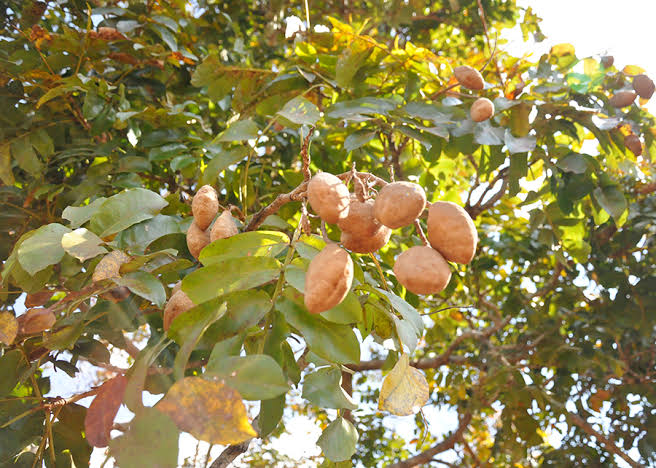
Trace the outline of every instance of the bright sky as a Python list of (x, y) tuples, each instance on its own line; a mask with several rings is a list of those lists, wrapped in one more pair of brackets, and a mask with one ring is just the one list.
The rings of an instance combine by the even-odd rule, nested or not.
[[(536, 44), (523, 44), (520, 33), (505, 35), (511, 42), (502, 48), (517, 56), (532, 50), (535, 60), (556, 44), (566, 42), (573, 44), (579, 57), (609, 54), (615, 56), (615, 66), (619, 69), (626, 65), (640, 65), (654, 79), (656, 79), (656, 55), (651, 49), (656, 42), (656, 28), (653, 23), (656, 18), (656, 0), (555, 0), (517, 0), (521, 6), (532, 6), (534, 12), (543, 18), (542, 28), (547, 38), (544, 42)], [(281, 452), (295, 458), (317, 453), (319, 449), (314, 443), (320, 432), (319, 428), (308, 418), (298, 418), (286, 426), (292, 432), (276, 442)], [(60, 371), (52, 376), (52, 395), (66, 396), (85, 389), (79, 388), (82, 381), (88, 382), (92, 379), (91, 370), (84, 368), (82, 378), (70, 379)], [(433, 434), (444, 434), (454, 429), (457, 421), (452, 413), (429, 410), (426, 415)], [(193, 458), (196, 447), (195, 439), (183, 434), (180, 446), (180, 462), (189, 457)], [(390, 418), (390, 423), (402, 434), (408, 434), (413, 424), (413, 417), (399, 418)], [(95, 449), (90, 466), (98, 468), (104, 459), (103, 451)], [(129, 420), (131, 415), (124, 408), (119, 414), (121, 422)], [(656, 97), (648, 107), (656, 114)], [(214, 458), (222, 449), (216, 446), (212, 452)], [(208, 446), (203, 443), (199, 453), (206, 453)], [(125, 366), (124, 362), (112, 362), (116, 365)], [(617, 466), (627, 466), (619, 460)], [(158, 399), (153, 397), (151, 404)], [(113, 466), (108, 462), (107, 467)]]

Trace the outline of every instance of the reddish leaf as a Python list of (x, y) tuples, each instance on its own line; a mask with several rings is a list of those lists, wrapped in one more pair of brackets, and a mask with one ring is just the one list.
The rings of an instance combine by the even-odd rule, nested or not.
[(24, 335), (39, 333), (49, 329), (55, 324), (56, 318), (53, 312), (49, 309), (30, 309), (24, 314), (18, 317), (19, 332)]
[(107, 381), (101, 386), (99, 391), (86, 413), (85, 424), (86, 437), (90, 445), (97, 447), (106, 447), (110, 439), (110, 433), (114, 419), (122, 402), (128, 380), (126, 377), (121, 375)]

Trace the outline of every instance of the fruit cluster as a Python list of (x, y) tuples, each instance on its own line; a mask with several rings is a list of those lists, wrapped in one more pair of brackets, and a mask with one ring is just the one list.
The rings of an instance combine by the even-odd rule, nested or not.
[[(422, 186), (409, 182), (395, 182), (384, 185), (375, 198), (369, 198), (369, 191), (361, 189), (364, 184), (354, 175), (357, 194), (351, 194), (343, 181), (336, 176), (328, 173), (318, 173), (310, 180), (307, 190), (308, 200), (312, 208), (325, 223), (337, 224), (341, 231), (340, 241), (343, 247), (355, 253), (372, 253), (384, 246), (390, 238), (391, 230), (414, 224), (426, 207), (426, 195)], [(417, 294), (435, 294), (445, 289), (452, 275), (447, 261), (466, 264), (471, 261), (476, 250), (478, 236), (472, 219), (462, 207), (450, 202), (435, 202), (428, 208), (427, 233), (429, 245), (412, 247), (400, 254), (396, 260), (393, 270), (398, 281), (410, 291)], [(310, 313), (321, 313), (338, 305), (346, 296), (352, 285), (354, 267), (350, 255), (335, 243), (330, 243), (310, 262), (305, 281), (305, 304)]]

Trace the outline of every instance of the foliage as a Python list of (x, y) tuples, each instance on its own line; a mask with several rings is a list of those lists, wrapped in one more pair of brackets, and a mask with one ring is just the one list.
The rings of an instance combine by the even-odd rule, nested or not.
[[(313, 415), (322, 428), (323, 466), (415, 466), (451, 449), (458, 466), (614, 466), (618, 456), (634, 466), (656, 462), (655, 248), (654, 244), (656, 124), (641, 100), (620, 110), (609, 105), (610, 96), (629, 86), (638, 66), (618, 70), (593, 57), (580, 59), (568, 43), (535, 60), (510, 56), (492, 42), (491, 34), (521, 22), (522, 33), (542, 39), (534, 13), (501, 0), (310, 2), (309, 22), (323, 27), (285, 37), (286, 18), (307, 16), (299, 2), (165, 1), (0, 1), (0, 46), (0, 205), (0, 255), (3, 259), (0, 323), (0, 467), (43, 461), (48, 466), (84, 466), (94, 445), (105, 446), (122, 466), (176, 466), (175, 434), (184, 430), (210, 443), (234, 444), (224, 457), (241, 455), (253, 435), (263, 438), (242, 459), (253, 466), (290, 465), (268, 442), (284, 430), (283, 411)], [(417, 296), (404, 290), (390, 273), (397, 254), (422, 240), (412, 227), (395, 230), (389, 243), (374, 256), (354, 255), (356, 284), (342, 305), (317, 317), (303, 307), (303, 280), (309, 259), (324, 245), (316, 218), (310, 218), (310, 233), (302, 234), (304, 158), (312, 170), (343, 174), (355, 167), (383, 179), (412, 180), (426, 188), (430, 201), (447, 200), (463, 204), (475, 221), (481, 241), (474, 261), (468, 267), (454, 266), (450, 285), (441, 295)], [(241, 234), (210, 244), (196, 262), (185, 245), (192, 195), (204, 183), (217, 188), (221, 205), (239, 217)], [(458, 427), (439, 440), (418, 414), (414, 440), (404, 440), (377, 408), (384, 370), (394, 391), (383, 395), (380, 408), (406, 415), (428, 398), (427, 405), (458, 414)], [(104, 385), (64, 400), (49, 397), (48, 367), (75, 375), (82, 360), (104, 369)], [(182, 288), (197, 305), (164, 331), (161, 312), (174, 284), (182, 279)], [(483, 71), (486, 87), (478, 94), (456, 87), (452, 69), (464, 63)], [(491, 121), (472, 123), (467, 110), (479, 95), (493, 99), (497, 114)], [(119, 438), (107, 440), (120, 400), (137, 415)], [(132, 356), (130, 369), (112, 367), (109, 355), (120, 348)], [(633, 132), (643, 139), (643, 156), (627, 150), (623, 138)], [(143, 389), (166, 396), (154, 409), (143, 406)], [(147, 338), (141, 351), (131, 342), (137, 329)], [(89, 395), (98, 395), (89, 410), (76, 402)], [(256, 400), (254, 421), (241, 399)], [(559, 431), (563, 442), (556, 447), (547, 435)], [(160, 440), (167, 450), (150, 450), (152, 439)], [(329, 225), (327, 235), (336, 240), (340, 232)], [(301, 386), (302, 397), (291, 396), (290, 388)]]

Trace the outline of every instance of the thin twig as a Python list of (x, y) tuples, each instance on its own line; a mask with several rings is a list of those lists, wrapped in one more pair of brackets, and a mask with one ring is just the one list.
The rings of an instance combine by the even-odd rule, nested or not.
[(425, 246), (429, 246), (430, 244), (424, 232), (418, 219), (417, 218), (414, 222), (414, 226), (417, 234), (420, 238)]
[(304, 181), (307, 182), (311, 179), (310, 163), (310, 159), (309, 150), (310, 140), (315, 127), (311, 127), (309, 130), (307, 135), (304, 139), (301, 150), (302, 164), (302, 172), (304, 176)]

